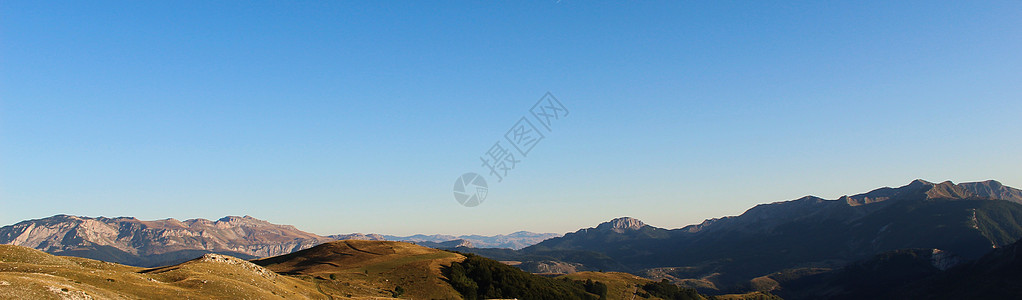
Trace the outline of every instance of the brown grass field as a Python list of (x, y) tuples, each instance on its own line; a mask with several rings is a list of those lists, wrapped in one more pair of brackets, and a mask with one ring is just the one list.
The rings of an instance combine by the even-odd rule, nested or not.
[[(178, 265), (146, 269), (81, 258), (56, 256), (32, 249), (18, 246), (0, 245), (0, 299), (329, 299), (333, 298), (368, 299), (393, 298), (398, 287), (404, 290), (400, 298), (461, 299), (459, 295), (444, 282), (440, 272), (440, 266), (463, 259), (461, 255), (399, 242), (339, 241), (325, 244), (286, 256), (271, 259), (282, 259), (265, 267), (229, 256), (210, 254)], [(269, 259), (256, 262), (265, 264)]]

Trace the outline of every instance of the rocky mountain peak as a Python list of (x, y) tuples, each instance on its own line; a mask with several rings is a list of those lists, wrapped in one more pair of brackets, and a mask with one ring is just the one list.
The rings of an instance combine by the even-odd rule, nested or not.
[(905, 187), (914, 187), (931, 186), (935, 185), (934, 183), (921, 179), (915, 179), (908, 185)]
[(915, 179), (907, 185), (896, 188), (887, 187), (876, 189), (866, 193), (845, 197), (838, 199), (852, 206), (857, 206), (871, 204), (886, 201), (890, 199), (899, 198), (910, 195), (924, 194), (928, 198), (966, 198), (972, 194), (962, 189), (957, 185), (950, 181), (945, 181), (939, 184), (920, 179)]
[(620, 217), (612, 220), (608, 222), (603, 223), (597, 226), (597, 230), (610, 230), (618, 233), (622, 233), (626, 231), (637, 230), (641, 229), (642, 227), (647, 226), (643, 222), (637, 219), (629, 217)]
[(987, 180), (987, 181), (964, 183), (958, 185), (976, 196), (1010, 201), (1022, 204), (1022, 190), (1021, 190), (1006, 186), (999, 182), (994, 180)]
[(938, 184), (934, 184), (925, 192), (928, 198), (943, 198), (962, 199), (967, 198), (973, 195), (972, 193), (950, 181), (945, 181)]
[(1013, 201), (1011, 202), (1022, 203), (1022, 190), (1020, 190), (1006, 186), (995, 180), (990, 180), (978, 182), (971, 182), (956, 184), (950, 181), (945, 181), (938, 184), (917, 180), (909, 185), (899, 189), (921, 190), (925, 191), (926, 198), (935, 199), (937, 198), (964, 199), (972, 197), (977, 197)]

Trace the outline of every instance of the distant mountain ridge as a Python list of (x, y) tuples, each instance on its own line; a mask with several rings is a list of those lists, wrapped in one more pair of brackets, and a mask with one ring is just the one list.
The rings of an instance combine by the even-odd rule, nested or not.
[(620, 218), (545, 241), (515, 252), (486, 251), (478, 249), (459, 249), (510, 261), (522, 261), (521, 267), (560, 265), (571, 265), (574, 271), (597, 270), (625, 271), (670, 280), (688, 286), (736, 292), (746, 288), (750, 279), (791, 268), (834, 268), (884, 252), (902, 249), (937, 249), (965, 259), (975, 259), (996, 247), (1013, 243), (1022, 237), (1022, 192), (993, 180), (958, 184), (948, 181), (936, 183), (915, 179), (907, 185), (896, 188), (887, 187), (833, 200), (810, 196), (793, 200), (756, 205), (740, 215), (717, 218), (676, 229), (656, 228), (631, 218)]
[(371, 234), (354, 233), (350, 234), (339, 234), (326, 236), (335, 240), (359, 240), (380, 241), (384, 241), (387, 239), (383, 236), (378, 234)]
[(204, 219), (143, 221), (130, 217), (108, 218), (103, 217), (95, 218), (62, 215), (26, 221), (0, 228), (0, 243), (28, 247), (60, 255), (77, 256), (137, 266), (156, 266), (176, 263), (197, 257), (205, 253), (220, 253), (248, 259), (280, 255), (308, 248), (333, 239), (305, 232), (289, 225), (278, 225), (247, 216), (242, 217), (230, 216), (214, 221)]
[(442, 242), (432, 242), (428, 241), (414, 242), (408, 242), (418, 245), (431, 248), (440, 249), (452, 249), (461, 247), (464, 248), (475, 248), (471, 241), (466, 240), (462, 239), (453, 240)]
[(549, 233), (535, 233), (527, 231), (519, 231), (505, 235), (495, 235), (491, 236), (477, 235), (463, 235), (459, 236), (447, 235), (421, 235), (404, 236), (382, 235), (383, 238), (390, 241), (402, 241), (419, 243), (423, 242), (438, 243), (442, 243), (459, 240), (463, 240), (469, 242), (473, 247), (480, 248), (497, 248), (520, 249), (530, 246), (548, 239), (562, 236), (561, 234)]
[[(699, 224), (686, 226), (680, 229), (689, 232), (696, 232), (724, 226), (736, 226), (735, 222), (743, 223), (753, 223), (771, 220), (780, 221), (821, 216), (829, 214), (852, 213), (851, 218), (859, 217), (885, 207), (890, 199), (959, 199), (978, 198), (1003, 200), (1015, 203), (1022, 204), (1022, 190), (1009, 187), (994, 180), (956, 184), (946, 181), (939, 184), (917, 179), (899, 188), (884, 187), (865, 193), (841, 197), (835, 200), (826, 200), (812, 195), (793, 200), (756, 205), (740, 215), (706, 220)], [(857, 209), (846, 209), (846, 207), (857, 207)], [(759, 226), (776, 224), (756, 224)], [(868, 206), (865, 204), (882, 204)]]

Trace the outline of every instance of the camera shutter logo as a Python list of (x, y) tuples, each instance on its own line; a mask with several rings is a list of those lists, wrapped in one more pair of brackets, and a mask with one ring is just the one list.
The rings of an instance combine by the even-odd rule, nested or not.
[(478, 174), (469, 172), (471, 173), (465, 173), (456, 180), (453, 190), (456, 200), (463, 205), (467, 207), (473, 207), (481, 204), (487, 195), (488, 187), (484, 178)]

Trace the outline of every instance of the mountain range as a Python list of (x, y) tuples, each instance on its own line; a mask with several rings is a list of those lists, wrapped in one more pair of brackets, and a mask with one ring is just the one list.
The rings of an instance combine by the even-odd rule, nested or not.
[(345, 240), (349, 239), (356, 240), (399, 241), (410, 242), (430, 247), (436, 246), (441, 248), (450, 247), (493, 248), (504, 248), (517, 250), (543, 241), (547, 239), (562, 236), (562, 234), (548, 233), (535, 233), (527, 231), (520, 231), (505, 235), (501, 234), (491, 236), (477, 235), (463, 235), (459, 236), (438, 234), (430, 235), (419, 234), (408, 236), (402, 236), (358, 233), (331, 235), (327, 237), (339, 240)]
[(357, 233), (322, 236), (302, 231), (290, 225), (279, 225), (247, 216), (242, 217), (230, 216), (213, 221), (204, 219), (144, 221), (129, 217), (109, 218), (102, 217), (94, 218), (64, 215), (58, 215), (41, 219), (23, 221), (16, 224), (0, 228), (0, 244), (18, 245), (33, 248), (57, 255), (82, 257), (136, 266), (151, 267), (179, 263), (207, 253), (218, 253), (246, 259), (283, 255), (335, 240), (407, 241), (433, 248), (484, 247), (502, 247), (518, 249), (558, 235), (522, 231), (507, 235), (486, 236), (476, 235), (458, 237), (446, 235), (416, 235), (407, 237)]
[(467, 242), (476, 248), (496, 248), (521, 249), (535, 244), (551, 238), (562, 236), (562, 234), (548, 233), (536, 233), (525, 231), (519, 231), (506, 235), (496, 235), (492, 236), (474, 235), (463, 235), (459, 236), (443, 235), (426, 235), (398, 236), (386, 235), (382, 236), (387, 240), (396, 241), (404, 241), (418, 243), (426, 242), (441, 243), (459, 240)]
[(889, 251), (904, 249), (935, 249), (967, 260), (976, 259), (995, 248), (1013, 243), (1022, 237), (1022, 191), (991, 181), (956, 184), (950, 182), (934, 183), (916, 179), (907, 185), (896, 188), (885, 187), (865, 193), (830, 200), (809, 196), (794, 200), (758, 205), (738, 216), (710, 219), (698, 224), (675, 229), (656, 228), (633, 218), (620, 218), (545, 241), (518, 251), (483, 249), (457, 249), (502, 260), (523, 262), (519, 265), (533, 272), (554, 271), (566, 272), (603, 270), (628, 272), (656, 279), (664, 279), (708, 292), (743, 291), (754, 289), (753, 279), (778, 272), (805, 273), (815, 269), (830, 270)]
[(92, 218), (63, 215), (58, 215), (48, 218), (25, 221), (0, 228), (0, 244), (24, 246), (63, 256), (75, 256), (131, 265), (151, 267), (177, 263), (209, 253), (225, 254), (245, 259), (282, 255), (331, 241), (332, 239), (305, 232), (289, 225), (279, 225), (249, 217), (225, 217), (215, 221), (203, 219), (142, 221), (134, 218)]

